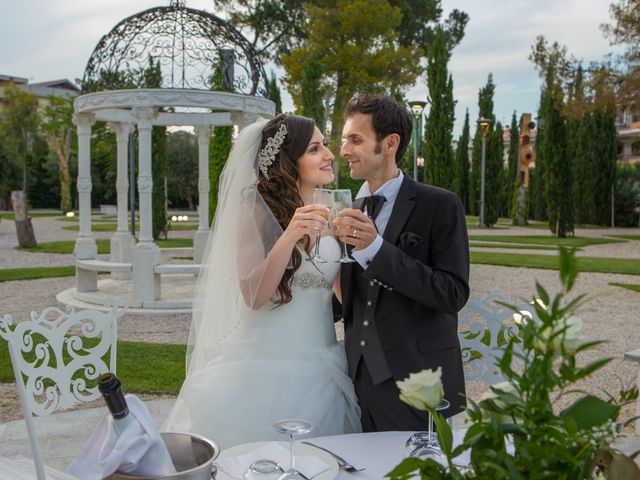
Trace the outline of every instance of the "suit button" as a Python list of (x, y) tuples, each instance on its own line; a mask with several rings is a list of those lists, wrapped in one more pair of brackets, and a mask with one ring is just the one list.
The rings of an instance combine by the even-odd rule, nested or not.
[(375, 283), (374, 281), (370, 281), (369, 286), (373, 287)]
[(367, 327), (368, 325), (369, 327), (370, 322), (368, 320), (364, 320), (363, 322), (363, 326)]
[(362, 340), (360, 342), (360, 346), (362, 347), (366, 346), (366, 341)]
[(369, 306), (373, 305), (372, 304), (372, 301), (367, 301), (366, 305)]

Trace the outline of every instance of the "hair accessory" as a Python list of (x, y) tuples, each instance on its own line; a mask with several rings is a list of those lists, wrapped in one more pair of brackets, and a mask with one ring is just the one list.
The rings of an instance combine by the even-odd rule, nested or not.
[(278, 153), (287, 133), (287, 128), (284, 122), (282, 122), (278, 130), (273, 137), (268, 138), (266, 146), (260, 151), (259, 155), (258, 166), (264, 177), (268, 179), (268, 169), (274, 161), (277, 154)]

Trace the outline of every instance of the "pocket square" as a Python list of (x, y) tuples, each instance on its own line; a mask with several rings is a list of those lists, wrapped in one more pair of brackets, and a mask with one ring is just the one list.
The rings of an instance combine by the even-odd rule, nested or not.
[(402, 250), (406, 251), (407, 249), (419, 246), (423, 244), (423, 238), (420, 236), (412, 232), (403, 232), (399, 238), (399, 245)]

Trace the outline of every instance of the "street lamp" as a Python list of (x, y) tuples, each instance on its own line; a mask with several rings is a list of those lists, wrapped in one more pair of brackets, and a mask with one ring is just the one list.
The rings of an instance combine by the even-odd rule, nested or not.
[(411, 111), (413, 118), (413, 164), (414, 170), (413, 177), (416, 182), (417, 180), (418, 155), (419, 139), (420, 139), (419, 132), (419, 127), (423, 112), (428, 102), (425, 101), (418, 100), (408, 101), (408, 105)]
[(480, 212), (479, 223), (481, 228), (485, 227), (485, 183), (486, 161), (486, 135), (494, 120), (487, 118), (480, 117), (477, 121), (478, 128), (482, 128), (482, 150), (481, 173), (481, 185)]

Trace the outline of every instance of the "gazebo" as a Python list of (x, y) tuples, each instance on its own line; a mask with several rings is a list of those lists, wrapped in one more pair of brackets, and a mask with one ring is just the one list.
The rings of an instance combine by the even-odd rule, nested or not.
[[(79, 234), (75, 244), (76, 286), (71, 295), (80, 302), (101, 303), (96, 272), (112, 272), (112, 277), (131, 283), (129, 305), (138, 309), (182, 309), (190, 302), (163, 301), (161, 297), (161, 276), (174, 273), (198, 275), (209, 230), (209, 178), (208, 153), (212, 126), (236, 126), (239, 130), (261, 117), (273, 117), (276, 105), (268, 99), (265, 71), (248, 40), (227, 22), (208, 12), (187, 8), (183, 1), (172, 0), (169, 6), (148, 9), (123, 20), (99, 41), (88, 61), (83, 80), (85, 92), (99, 86), (103, 89), (78, 96), (74, 103), (74, 119), (78, 135), (78, 154)], [(194, 237), (194, 264), (161, 264), (160, 250), (152, 238), (152, 126), (193, 126), (198, 142), (198, 159), (199, 225)], [(110, 241), (110, 261), (98, 260), (96, 242), (92, 233), (90, 151), (92, 127), (97, 120), (107, 122), (117, 139), (117, 230)], [(135, 128), (138, 134), (137, 181), (140, 229), (137, 244), (128, 227), (128, 147), (129, 135)], [(116, 87), (119, 78), (127, 71), (143, 71), (151, 57), (161, 68), (162, 88), (126, 89)], [(214, 67), (218, 68), (225, 91), (215, 90), (212, 84)]]

